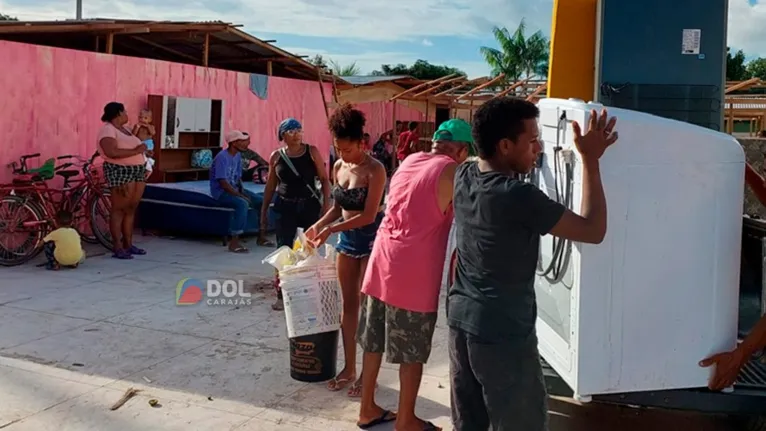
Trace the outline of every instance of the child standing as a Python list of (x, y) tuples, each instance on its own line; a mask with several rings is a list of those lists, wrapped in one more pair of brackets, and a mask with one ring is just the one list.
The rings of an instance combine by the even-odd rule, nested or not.
[(44, 252), (47, 259), (46, 265), (46, 269), (51, 270), (58, 270), (62, 266), (75, 268), (86, 257), (81, 245), (80, 236), (76, 230), (71, 227), (72, 219), (72, 214), (67, 211), (59, 211), (56, 215), (56, 219), (58, 228), (49, 234), (43, 239), (44, 243)]
[(147, 177), (151, 175), (154, 163), (153, 154), (154, 143), (153, 138), (155, 134), (155, 129), (152, 124), (152, 113), (149, 109), (144, 109), (139, 112), (138, 122), (133, 129), (133, 134), (146, 145), (147, 149), (145, 154)]

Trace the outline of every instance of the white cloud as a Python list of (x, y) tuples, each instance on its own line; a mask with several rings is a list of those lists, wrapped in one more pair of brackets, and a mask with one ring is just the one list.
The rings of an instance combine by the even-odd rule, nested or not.
[(734, 48), (741, 49), (749, 56), (761, 56), (766, 57), (766, 4), (761, 0), (753, 6), (746, 0), (729, 0), (729, 11), (728, 44)]
[(421, 43), (423, 43), (421, 44), (427, 47), (430, 47), (434, 45), (432, 41), (426, 38), (424, 38)]
[[(525, 17), (533, 28), (549, 28), (552, 0), (539, 0), (528, 2), (513, 2), (506, 0), (359, 0), (355, 2), (340, 0), (221, 0), (207, 1), (199, 0), (154, 2), (147, 0), (116, 0), (108, 1), (84, 0), (84, 17), (112, 17), (159, 20), (219, 20), (243, 24), (247, 30), (256, 33), (283, 33), (304, 36), (335, 37), (374, 41), (421, 40), (425, 37), (454, 36), (485, 36), (493, 25), (513, 25)], [(0, 0), (0, 9), (5, 13), (24, 19), (53, 19), (74, 18), (75, 0)], [(396, 19), (380, 19), (393, 16)]]
[[(526, 2), (502, 0), (359, 0), (352, 2), (341, 0), (172, 0), (157, 3), (150, 0), (114, 0), (108, 1), (84, 0), (84, 17), (111, 17), (158, 20), (187, 20), (191, 21), (220, 20), (244, 25), (246, 30), (255, 34), (283, 33), (309, 37), (336, 37), (360, 44), (360, 53), (340, 53), (331, 48), (323, 54), (342, 63), (356, 62), (366, 72), (379, 68), (380, 64), (412, 63), (419, 55), (407, 52), (371, 52), (367, 47), (371, 41), (406, 41), (427, 46), (431, 38), (446, 36), (479, 37), (486, 36), (493, 25), (513, 27), (525, 16), (530, 30), (549, 30), (553, 0), (533, 0)], [(766, 0), (759, 0), (754, 6), (747, 0), (729, 0), (729, 45), (744, 50), (750, 56), (766, 56)], [(0, 0), (0, 12), (25, 19), (63, 19), (74, 17), (75, 0)], [(480, 62), (453, 64), (473, 76), (485, 75), (488, 69)], [(297, 54), (310, 54), (318, 50), (296, 49)], [(439, 63), (439, 59), (425, 58), (433, 63)]]

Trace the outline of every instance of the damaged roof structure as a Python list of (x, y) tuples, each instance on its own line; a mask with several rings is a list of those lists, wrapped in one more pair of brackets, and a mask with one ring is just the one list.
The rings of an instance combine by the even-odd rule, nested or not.
[[(187, 22), (109, 19), (99, 19), (51, 21), (0, 21), (0, 40), (5, 40), (39, 45), (168, 61), (249, 73), (254, 73), (289, 78), (311, 80), (330, 80), (321, 70), (302, 57), (273, 46), (274, 40), (262, 40), (240, 29), (241, 26), (219, 21), (205, 22)], [(339, 76), (336, 80), (343, 81)]]

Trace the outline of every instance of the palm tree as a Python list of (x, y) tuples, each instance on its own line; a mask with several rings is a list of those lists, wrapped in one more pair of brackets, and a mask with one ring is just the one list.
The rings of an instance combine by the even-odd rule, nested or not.
[(359, 75), (360, 69), (355, 62), (347, 65), (342, 65), (337, 62), (333, 60), (330, 60), (330, 68), (336, 76), (352, 76)]
[(525, 21), (523, 19), (513, 34), (505, 28), (494, 27), (493, 34), (500, 48), (481, 47), (480, 51), (490, 68), (494, 77), (504, 72), (506, 82), (515, 82), (524, 77), (528, 78), (547, 75), (549, 47), (549, 41), (540, 30), (527, 38)]

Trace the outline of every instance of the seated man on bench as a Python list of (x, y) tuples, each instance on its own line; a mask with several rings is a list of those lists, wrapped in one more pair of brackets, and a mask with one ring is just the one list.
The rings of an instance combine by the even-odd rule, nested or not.
[(234, 210), (229, 230), (231, 238), (228, 245), (229, 251), (237, 253), (246, 253), (250, 251), (240, 243), (239, 236), (243, 234), (247, 225), (248, 213), (251, 206), (260, 208), (260, 198), (245, 189), (242, 183), (242, 158), (240, 153), (249, 147), (249, 136), (241, 131), (233, 130), (226, 134), (227, 149), (218, 153), (210, 168), (210, 188), (211, 196), (223, 205)]

